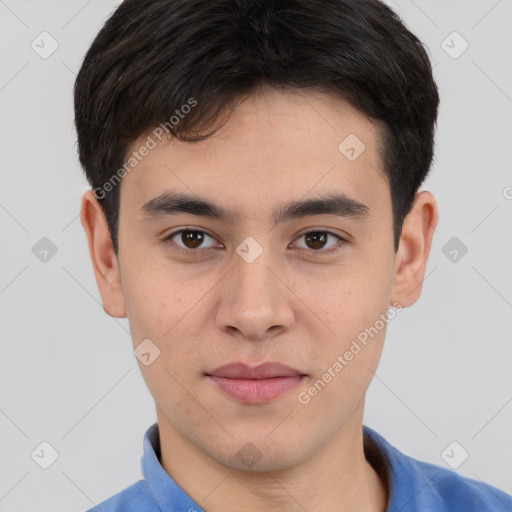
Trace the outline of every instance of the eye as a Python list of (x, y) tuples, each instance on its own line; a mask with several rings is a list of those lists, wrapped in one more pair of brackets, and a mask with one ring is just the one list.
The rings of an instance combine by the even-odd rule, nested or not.
[(304, 248), (313, 250), (315, 252), (331, 252), (331, 250), (319, 250), (321, 249), (325, 249), (325, 245), (329, 238), (334, 239), (334, 243), (327, 247), (339, 246), (344, 245), (342, 244), (347, 243), (345, 239), (338, 235), (329, 231), (310, 231), (306, 232), (299, 236), (299, 239), (304, 237), (306, 243), (306, 247), (302, 247)]
[[(199, 249), (209, 250), (219, 246), (215, 243), (209, 246), (203, 246), (206, 239), (210, 239), (215, 242), (214, 238), (203, 230), (188, 228), (183, 228), (167, 235), (161, 242), (174, 245), (176, 250), (183, 253), (190, 254), (194, 252), (199, 253)], [(321, 253), (329, 253), (338, 249), (330, 249), (333, 247), (344, 245), (344, 243), (348, 243), (344, 238), (332, 232), (323, 230), (309, 231), (302, 234), (298, 238), (304, 238), (306, 246), (296, 246), (300, 248), (309, 249), (314, 252)], [(331, 245), (327, 245), (328, 250), (324, 250), (330, 237), (333, 242)]]
[[(215, 247), (215, 243), (209, 247), (201, 247), (206, 238), (210, 238), (212, 240), (216, 240), (204, 231), (192, 229), (184, 228), (167, 235), (161, 242), (175, 244), (180, 252), (184, 252), (188, 253), (193, 252), (199, 252), (195, 249), (209, 249)], [(174, 237), (177, 237), (177, 241), (173, 241)], [(180, 241), (183, 245), (179, 245)]]

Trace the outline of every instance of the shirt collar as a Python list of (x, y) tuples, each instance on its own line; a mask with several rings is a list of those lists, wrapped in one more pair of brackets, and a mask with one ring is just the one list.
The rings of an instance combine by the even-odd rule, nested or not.
[[(445, 512), (446, 508), (443, 503), (436, 488), (437, 478), (443, 472), (443, 468), (438, 467), (414, 459), (406, 455), (393, 446), (381, 435), (363, 424), (363, 436), (365, 447), (365, 454), (368, 461), (375, 467), (370, 458), (374, 457), (380, 467), (380, 475), (388, 479), (389, 495), (387, 512), (399, 511), (404, 512), (423, 510), (436, 510), (436, 512)], [(424, 471), (427, 466), (430, 471)]]
[(143, 444), (144, 453), (141, 459), (141, 468), (144, 479), (145, 485), (161, 511), (170, 512), (204, 512), (166, 472), (163, 468), (159, 460), (160, 454), (160, 445), (158, 425), (159, 424), (155, 423), (148, 428), (145, 434)]

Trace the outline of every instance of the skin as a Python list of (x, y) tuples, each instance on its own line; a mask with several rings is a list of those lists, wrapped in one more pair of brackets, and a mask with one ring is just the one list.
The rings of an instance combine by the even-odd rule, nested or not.
[[(111, 316), (129, 318), (134, 347), (148, 338), (161, 349), (160, 356), (149, 366), (138, 364), (156, 405), (164, 470), (207, 512), (256, 511), (385, 511), (390, 492), (364, 457), (362, 431), (365, 394), (380, 359), (386, 330), (385, 326), (308, 404), (299, 403), (297, 395), (311, 387), (348, 348), (359, 333), (372, 325), (392, 305), (411, 306), (419, 297), (438, 216), (435, 198), (429, 191), (419, 192), (404, 225), (398, 251), (394, 253), (390, 188), (380, 171), (382, 163), (377, 148), (380, 127), (344, 101), (318, 91), (279, 91), (265, 86), (241, 103), (218, 133), (199, 143), (189, 144), (175, 140), (157, 145), (120, 184), (119, 259), (115, 254), (101, 209), (91, 190), (83, 195), (81, 217), (104, 310)], [(307, 374), (299, 386), (262, 405), (242, 404), (222, 393), (203, 373), (236, 360), (255, 365), (267, 361), (280, 361)], [(325, 214), (273, 224), (270, 211), (278, 204), (335, 191), (345, 193), (369, 206), (370, 216), (365, 221)], [(187, 214), (145, 220), (139, 210), (143, 203), (167, 190), (192, 193), (238, 211), (241, 217), (233, 224)], [(355, 161), (349, 161), (337, 148), (349, 133), (357, 134), (367, 148)], [(184, 226), (208, 233), (199, 249), (178, 235), (166, 244), (161, 239)], [(236, 253), (236, 247), (248, 236), (252, 236), (264, 250), (250, 265)], [(348, 241), (336, 252), (326, 253), (337, 245), (334, 237), (315, 247), (304, 234), (315, 230), (336, 233)], [(247, 467), (236, 453), (251, 442), (262, 456), (252, 468)], [(177, 252), (177, 247), (204, 252), (197, 258)], [(143, 145), (143, 136), (130, 147), (128, 153)], [(207, 247), (221, 247), (208, 254)]]

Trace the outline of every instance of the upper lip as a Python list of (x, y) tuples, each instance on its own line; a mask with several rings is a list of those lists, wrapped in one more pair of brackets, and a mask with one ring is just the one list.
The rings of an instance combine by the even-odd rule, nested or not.
[(249, 366), (240, 362), (220, 366), (206, 375), (235, 379), (263, 379), (281, 377), (302, 376), (304, 374), (298, 370), (277, 362), (269, 362), (261, 364), (257, 366)]

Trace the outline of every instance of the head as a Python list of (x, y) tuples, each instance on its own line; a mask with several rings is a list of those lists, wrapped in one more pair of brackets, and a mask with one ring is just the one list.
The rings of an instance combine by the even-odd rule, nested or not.
[[(84, 194), (81, 216), (104, 309), (109, 315), (129, 318), (134, 347), (149, 339), (158, 358), (140, 368), (156, 403), (159, 416), (185, 440), (224, 465), (243, 467), (237, 452), (250, 441), (265, 455), (255, 469), (283, 468), (305, 460), (326, 445), (348, 425), (361, 419), (365, 393), (380, 358), (390, 306), (401, 308), (414, 303), (419, 296), (437, 216), (435, 200), (429, 192), (417, 193), (432, 164), (435, 126), (439, 97), (424, 46), (386, 5), (375, 0), (230, 0), (124, 0), (99, 32), (86, 55), (75, 84), (75, 108), (79, 158), (93, 190)], [(303, 377), (295, 388), (264, 404), (246, 404), (226, 396), (208, 377), (217, 366), (238, 361), (253, 364), (274, 360), (298, 369)], [(279, 424), (288, 410), (291, 417)]]

